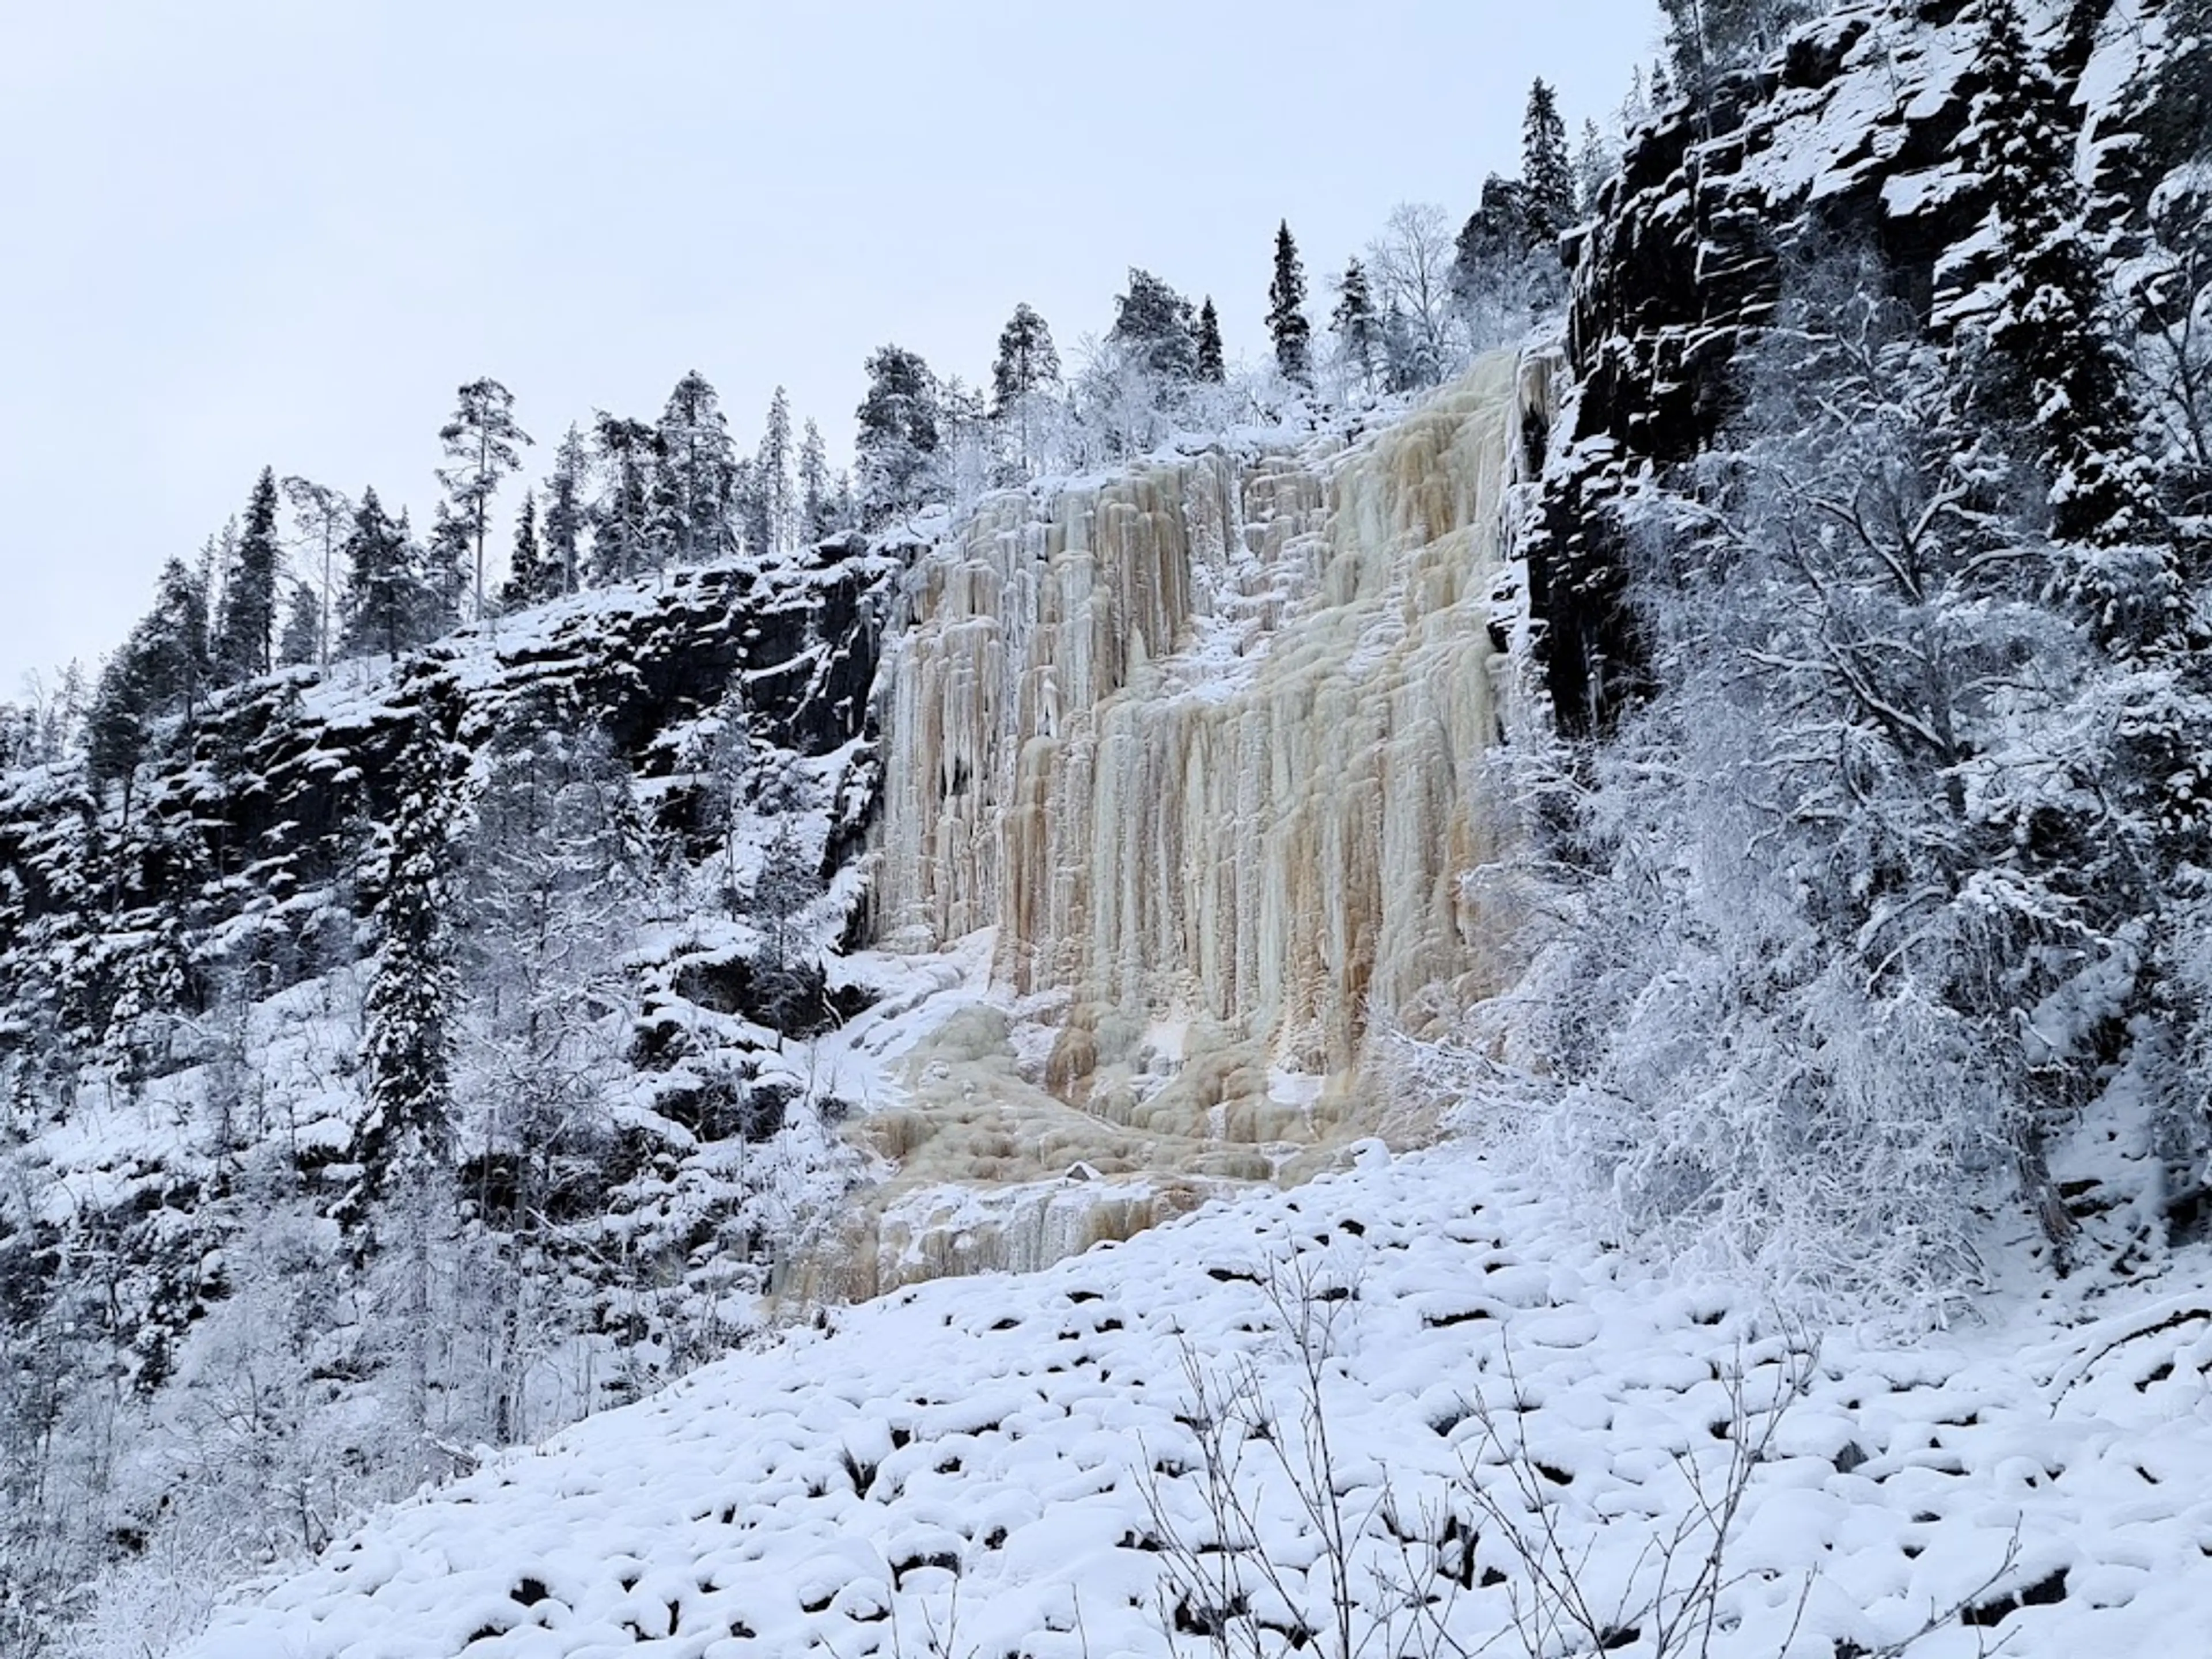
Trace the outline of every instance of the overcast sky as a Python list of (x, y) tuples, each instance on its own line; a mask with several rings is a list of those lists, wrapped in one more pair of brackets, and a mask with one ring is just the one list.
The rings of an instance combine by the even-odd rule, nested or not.
[(73, 656), (91, 665), (145, 607), (161, 559), (193, 550), (243, 502), (263, 464), (428, 511), (441, 424), (460, 381), (489, 374), (513, 389), (539, 467), (562, 428), (598, 406), (649, 417), (691, 367), (719, 387), (738, 442), (750, 449), (777, 382), (844, 456), (868, 351), (894, 339), (970, 381), (986, 375), (997, 331), (1018, 300), (1038, 307), (1068, 357), (1083, 333), (1103, 331), (1130, 264), (1218, 301), (1231, 354), (1259, 349), (1274, 223), (1287, 216), (1305, 258), (1317, 324), (1327, 315), (1322, 284), (1402, 200), (1435, 200), (1462, 217), (1488, 172), (1517, 170), (1522, 106), (1532, 76), (1554, 82), (1571, 133), (1618, 106), (1632, 64), (1655, 55), (1660, 23), (1651, 0), (1114, 0), (1045, 8), (975, 0), (76, 0), (52, 6), (14, 0), (0, 72), (0, 697)]

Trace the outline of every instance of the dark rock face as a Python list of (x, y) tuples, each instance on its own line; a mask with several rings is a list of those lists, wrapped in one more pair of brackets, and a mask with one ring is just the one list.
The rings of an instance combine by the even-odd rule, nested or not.
[[(781, 817), (820, 846), (825, 881), (857, 856), (878, 798), (870, 690), (900, 563), (854, 538), (770, 568), (704, 567), (586, 595), (448, 637), (390, 671), (343, 663), (323, 681), (303, 671), (232, 689), (191, 721), (166, 720), (130, 789), (94, 793), (76, 764), (0, 775), (0, 1155), (28, 1182), (80, 1175), (99, 1195), (68, 1212), (0, 1212), (0, 1321), (58, 1317), (94, 1239), (115, 1267), (100, 1315), (80, 1333), (149, 1397), (167, 1382), (170, 1348), (231, 1293), (221, 1273), (203, 1271), (261, 1203), (239, 1171), (284, 1166), (276, 1187), (328, 1215), (353, 1178), (367, 1095), (344, 1011), (380, 896), (380, 854), (427, 736), (437, 738), (455, 803), (472, 800), (492, 755), (547, 734), (605, 733), (591, 753), (631, 787), (622, 818), (682, 891), (724, 841), (728, 818), (702, 811), (702, 721), (741, 688), (753, 759), (743, 783), (746, 823)], [(837, 1099), (802, 1097), (773, 1051), (853, 1017), (870, 999), (820, 952), (840, 927), (848, 945), (866, 912), (860, 883), (846, 879), (846, 913), (818, 917), (766, 987), (733, 915), (656, 933), (631, 910), (610, 940), (635, 1000), (599, 1011), (620, 1053), (593, 1074), (597, 1114), (526, 1135), (478, 1127), (456, 1150), (455, 1200), (472, 1227), (563, 1230), (549, 1279), (568, 1286), (574, 1332), (611, 1331), (662, 1356), (696, 1340), (688, 1273), (749, 1285), (769, 1257), (757, 1194), (735, 1176), (745, 1144), (782, 1136), (798, 1150), (760, 1162), (763, 1186), (789, 1165), (795, 1190), (836, 1197)], [(280, 1028), (320, 1032), (322, 1083), (264, 1071)], [(100, 1114), (127, 1100), (158, 1101), (163, 1132), (103, 1138)], [(532, 1083), (499, 1083), (522, 1112), (543, 1108)], [(620, 1269), (594, 1229), (624, 1241)]]
[[(599, 593), (550, 611), (434, 644), (393, 675), (348, 690), (356, 668), (343, 664), (325, 684), (303, 673), (258, 682), (222, 697), (187, 732), (169, 732), (167, 753), (136, 786), (127, 824), (114, 794), (97, 804), (81, 789), (19, 781), (0, 811), (0, 1007), (33, 1006), (62, 953), (83, 967), (63, 1018), (96, 1032), (115, 988), (102, 982), (93, 939), (158, 909), (190, 915), (196, 933), (232, 930), (245, 969), (265, 992), (290, 981), (315, 954), (314, 932), (368, 914), (375, 892), (347, 888), (341, 918), (302, 899), (347, 885), (368, 838), (396, 807), (401, 754), (424, 720), (467, 755), (495, 737), (550, 724), (571, 732), (598, 726), (641, 781), (666, 777), (676, 758), (658, 739), (742, 684), (760, 738), (799, 757), (831, 757), (866, 736), (881, 615), (896, 563), (836, 543), (811, 566), (678, 569), (658, 584)], [(840, 863), (856, 849), (874, 804), (873, 758), (865, 743), (854, 749), (848, 786), (839, 790), (829, 861)], [(675, 791), (658, 803), (667, 828), (687, 825), (689, 797)]]
[[(1601, 735), (1646, 687), (1644, 656), (1620, 599), (1631, 547), (1614, 507), (1629, 479), (1692, 459), (1723, 428), (1739, 404), (1738, 366), (1748, 336), (1771, 319), (1791, 255), (1838, 240), (1877, 252), (1893, 289), (1941, 336), (1970, 310), (1988, 270), (1975, 239), (1991, 204), (1957, 155), (1973, 97), (1984, 88), (1974, 63), (1979, 14), (1960, 0), (1864, 0), (1807, 27), (1767, 64), (1723, 80), (1706, 110), (1680, 104), (1637, 134), (1594, 219), (1569, 249), (1576, 266), (1567, 344), (1578, 388), (1528, 545), (1531, 605), (1540, 624), (1541, 663), (1560, 732), (1573, 739)], [(2105, 0), (2079, 0), (2046, 27), (2038, 41), (2062, 85), (2075, 89), (2100, 229), (2126, 234), (2173, 155), (2174, 94), (2156, 86), (2140, 27)]]

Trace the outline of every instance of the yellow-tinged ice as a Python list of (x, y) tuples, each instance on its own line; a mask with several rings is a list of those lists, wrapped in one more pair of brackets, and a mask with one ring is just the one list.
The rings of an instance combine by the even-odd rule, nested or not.
[[(992, 497), (911, 572), (910, 619), (883, 689), (887, 791), (873, 887), (878, 939), (921, 951), (995, 928), (994, 979), (1010, 996), (1049, 1010), (1056, 1028), (1042, 1067), (976, 1051), (972, 1030), (914, 1057), (919, 1158), (951, 1177), (995, 1187), (1054, 1181), (1071, 1162), (1179, 1183), (1282, 1172), (1289, 1152), (1376, 1131), (1384, 1115), (1359, 1080), (1375, 1031), (1418, 1020), (1428, 994), (1459, 1000), (1485, 990), (1492, 957), (1461, 878), (1494, 850), (1483, 756), (1497, 735), (1492, 584), (1528, 380), (1508, 354), (1486, 359), (1411, 415), (1359, 442), (1240, 456), (1218, 449), (1038, 500), (1022, 491)], [(1275, 1085), (1286, 1071), (1329, 1079), (1321, 1100)], [(886, 1235), (885, 1256), (950, 1247)], [(988, 1245), (975, 1265), (1012, 1265), (1027, 1251)]]

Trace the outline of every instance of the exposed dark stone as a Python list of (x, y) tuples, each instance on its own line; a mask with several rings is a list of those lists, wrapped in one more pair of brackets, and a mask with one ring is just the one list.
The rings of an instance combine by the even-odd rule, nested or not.
[[(1615, 509), (1627, 478), (1689, 461), (1711, 441), (1740, 404), (1739, 370), (1749, 337), (1773, 315), (1786, 259), (1795, 249), (1840, 240), (1871, 247), (1886, 263), (1892, 289), (1941, 335), (1948, 306), (1990, 273), (1959, 252), (1983, 224), (1990, 203), (1969, 177), (1936, 190), (1888, 187), (1954, 158), (1979, 82), (1970, 65), (1948, 82), (1935, 78), (1951, 54), (1898, 55), (1896, 46), (1923, 27), (1974, 28), (1962, 0), (1870, 0), (1807, 26), (1763, 70), (1726, 76), (1706, 109), (1683, 101), (1633, 136), (1619, 174), (1602, 189), (1594, 221), (1570, 240), (1575, 267), (1567, 348), (1579, 391), (1566, 443), (1555, 451), (1527, 550), (1536, 651), (1560, 732), (1573, 740), (1602, 735), (1650, 690), (1645, 650), (1622, 600), (1632, 544)], [(2185, 90), (2131, 85), (2103, 118), (2099, 179), (2100, 213), (2117, 227), (2136, 222), (2161, 167), (2161, 135), (2186, 129)], [(2078, 77), (2108, 4), (2082, 0), (2043, 44), (2062, 79)], [(1866, 115), (1811, 167), (1767, 167), (1780, 155), (1800, 161), (1811, 114), (1863, 107)]]

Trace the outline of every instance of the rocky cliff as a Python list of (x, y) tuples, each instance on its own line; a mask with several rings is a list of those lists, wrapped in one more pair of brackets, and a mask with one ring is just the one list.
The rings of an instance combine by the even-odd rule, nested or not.
[[(1560, 729), (1572, 738), (1598, 734), (1646, 687), (1643, 652), (1618, 599), (1630, 548), (1612, 506), (1637, 475), (1691, 460), (1736, 410), (1746, 335), (1768, 321), (1791, 265), (1838, 243), (1875, 251), (1896, 295), (1911, 302), (1939, 339), (1975, 313), (1991, 270), (1987, 185), (1967, 167), (1961, 143), (1972, 100), (1986, 85), (1977, 61), (1979, 11), (1960, 0), (1868, 0), (1837, 8), (1765, 63), (1721, 79), (1706, 103), (1677, 102), (1632, 134), (1620, 170), (1601, 191), (1595, 219), (1569, 242), (1575, 270), (1567, 341), (1575, 386), (1564, 429), (1545, 436), (1555, 451), (1526, 550), (1544, 674)], [(2069, 91), (2079, 125), (2077, 167), (2090, 207), (2082, 234), (2106, 252), (2116, 273), (2142, 239), (2153, 192), (2201, 143), (2210, 89), (2172, 70), (2164, 47), (2179, 7), (2164, 0), (2084, 0), (2031, 14), (2034, 48)]]

